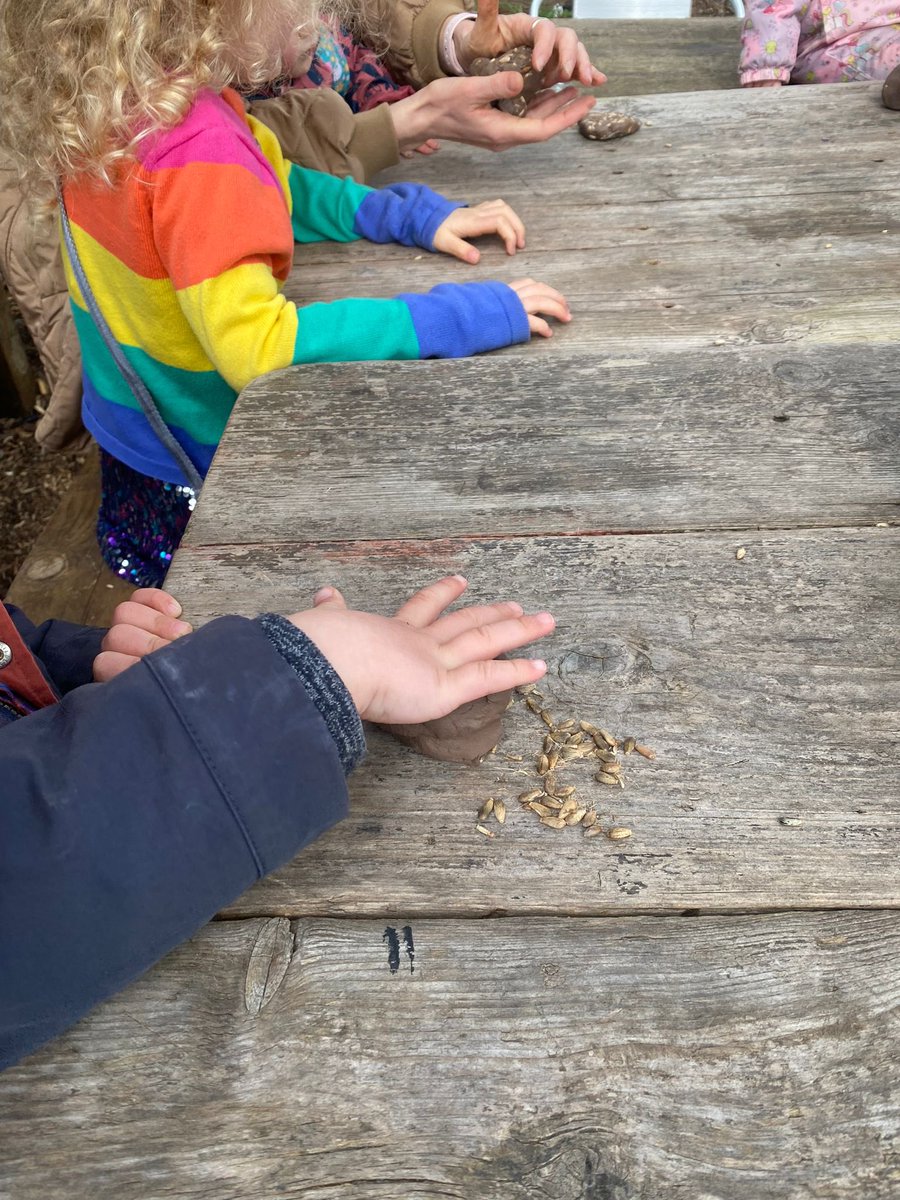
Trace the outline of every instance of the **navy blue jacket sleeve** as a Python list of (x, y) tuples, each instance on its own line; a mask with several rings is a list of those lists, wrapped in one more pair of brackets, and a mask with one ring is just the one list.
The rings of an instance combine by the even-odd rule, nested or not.
[(36, 627), (16, 606), (5, 605), (24, 642), (44, 670), (45, 675), (61, 695), (92, 680), (92, 666), (94, 658), (100, 653), (100, 644), (107, 631), (103, 628), (87, 627), (60, 620), (49, 620)]
[(257, 622), (225, 616), (141, 661), (108, 683), (88, 685), (71, 692), (60, 703), (0, 728), (0, 1067), (9, 1064), (63, 1030), (96, 1003), (134, 979), (262, 876), (285, 862), (347, 812), (347, 786), (335, 741), (302, 683)]

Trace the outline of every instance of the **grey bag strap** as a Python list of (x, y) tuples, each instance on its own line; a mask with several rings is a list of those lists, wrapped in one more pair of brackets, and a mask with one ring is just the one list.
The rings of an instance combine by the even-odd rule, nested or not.
[(199, 495), (203, 481), (193, 462), (167, 426), (145, 384), (126, 358), (107, 323), (101, 311), (85, 274), (74, 240), (60, 184), (56, 183), (56, 191), (62, 223), (63, 236), (71, 265), (83, 297), (98, 330), (106, 346), (154, 432), (178, 464), (191, 487)]

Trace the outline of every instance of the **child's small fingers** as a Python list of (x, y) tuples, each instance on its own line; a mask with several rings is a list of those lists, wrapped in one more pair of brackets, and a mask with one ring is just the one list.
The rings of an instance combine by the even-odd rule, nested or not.
[(453, 671), (449, 679), (454, 695), (455, 707), (501, 691), (518, 687), (538, 680), (546, 674), (547, 663), (540, 659), (503, 659), (466, 664)]
[(537, 316), (529, 314), (528, 319), (530, 334), (548, 338), (552, 337), (552, 330), (547, 321)]
[(451, 670), (468, 663), (492, 659), (547, 635), (554, 629), (555, 621), (550, 613), (542, 612), (480, 626), (462, 633), (442, 647), (442, 660), (446, 667)]
[(344, 609), (348, 608), (346, 602), (341, 592), (336, 588), (330, 585), (327, 585), (318, 590), (313, 597), (313, 603), (314, 607), (319, 607), (325, 605)]
[(431, 627), (431, 633), (437, 643), (442, 645), (470, 629), (513, 617), (521, 616), (524, 612), (520, 604), (511, 602), (499, 602), (489, 605), (474, 605), (458, 610), (438, 619)]
[(174, 639), (167, 637), (160, 637), (144, 628), (130, 625), (117, 625), (110, 628), (101, 644), (102, 651), (110, 651), (140, 658), (170, 644)]
[(110, 651), (102, 651), (94, 660), (92, 668), (94, 682), (106, 682), (140, 660), (136, 657)]
[(178, 618), (182, 613), (182, 605), (171, 595), (162, 589), (152, 588), (136, 589), (129, 598), (131, 602), (143, 605), (171, 617)]
[(436, 621), (443, 611), (465, 591), (468, 582), (461, 576), (453, 575), (429, 585), (417, 592), (396, 611), (394, 617), (416, 628), (426, 628)]
[[(471, 264), (476, 264), (480, 259), (480, 252), (472, 245), (448, 230), (444, 230), (438, 243), (436, 239), (436, 248), (442, 252)], [(466, 233), (472, 235), (471, 230), (466, 228)]]
[(131, 599), (118, 605), (114, 612), (112, 629), (122, 626), (143, 630), (167, 641), (172, 641), (193, 631), (190, 623), (172, 618), (142, 603)]

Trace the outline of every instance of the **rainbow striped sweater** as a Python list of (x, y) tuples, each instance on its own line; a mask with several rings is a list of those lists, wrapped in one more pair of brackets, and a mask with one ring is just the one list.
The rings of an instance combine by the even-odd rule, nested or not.
[[(125, 356), (145, 382), (165, 420), (202, 475), (206, 473), (239, 391), (257, 376), (296, 363), (463, 356), (529, 339), (528, 316), (512, 289), (498, 282), (441, 285), (424, 294), (402, 294), (392, 299), (348, 299), (297, 307), (281, 293), (292, 265), (295, 242), (370, 240), (431, 248), (437, 228), (457, 205), (423, 186), (403, 184), (377, 190), (297, 166), (284, 159), (274, 134), (247, 114), (236, 92), (204, 92), (179, 126), (143, 143), (137, 164), (131, 164), (110, 189), (82, 179), (67, 183), (63, 191), (80, 259), (99, 306)], [(104, 449), (138, 472), (172, 483), (184, 483), (180, 469), (153, 432), (97, 330), (67, 261), (71, 303), (84, 361), (84, 423)]]

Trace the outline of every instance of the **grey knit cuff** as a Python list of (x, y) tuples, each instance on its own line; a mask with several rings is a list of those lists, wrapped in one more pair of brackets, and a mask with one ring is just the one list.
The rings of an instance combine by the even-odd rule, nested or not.
[(266, 613), (256, 619), (269, 639), (299, 678), (308, 695), (319, 711), (336, 745), (345, 775), (349, 775), (365, 756), (366, 746), (362, 724), (355, 706), (344, 684), (329, 662), (310, 639), (285, 617), (275, 613)]

